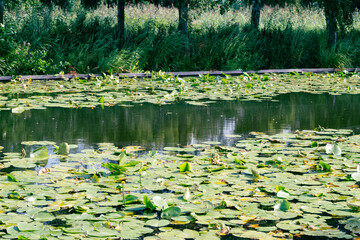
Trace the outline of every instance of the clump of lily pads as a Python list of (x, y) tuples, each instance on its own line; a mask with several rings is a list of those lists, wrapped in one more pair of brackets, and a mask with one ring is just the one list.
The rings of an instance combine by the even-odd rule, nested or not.
[[(301, 238), (316, 237), (347, 239), (357, 238), (359, 231), (360, 207), (359, 200), (359, 149), (360, 137), (349, 130), (321, 129), (271, 135), (253, 132), (248, 138), (241, 138), (232, 146), (223, 146), (217, 142), (208, 142), (187, 146), (165, 147), (163, 152), (145, 151), (141, 147), (130, 146), (120, 149), (110, 143), (98, 143), (99, 149), (84, 149), (79, 152), (69, 150), (74, 146), (61, 143), (57, 152), (48, 151), (58, 144), (51, 142), (23, 142), (23, 148), (32, 148), (31, 157), (23, 156), (22, 152), (5, 153), (0, 162), (3, 166), (0, 177), (1, 199), (0, 225), (2, 237), (11, 239), (72, 238), (114, 238), (135, 239), (148, 237), (153, 238), (168, 238), (173, 235), (195, 239), (229, 237), (264, 239), (280, 238), (291, 239), (295, 235)], [(327, 144), (335, 142), (342, 154), (327, 151)], [(56, 164), (48, 165), (57, 158)], [(64, 152), (59, 151), (62, 144)], [(344, 141), (337, 141), (341, 136)], [(143, 153), (138, 154), (137, 148)]]

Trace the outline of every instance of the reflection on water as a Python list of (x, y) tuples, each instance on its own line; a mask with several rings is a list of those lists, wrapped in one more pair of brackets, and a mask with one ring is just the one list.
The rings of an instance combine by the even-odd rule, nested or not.
[(359, 132), (360, 124), (360, 113), (358, 105), (360, 99), (360, 95), (350, 95), (334, 96), (326, 94), (318, 95), (299, 93), (285, 94), (278, 97), (279, 102), (272, 102), (268, 101), (262, 102), (237, 101), (213, 103), (207, 106), (195, 106), (183, 104), (177, 104), (161, 106), (147, 104), (130, 107), (109, 107), (93, 109), (79, 109), (49, 108), (45, 110), (33, 110), (25, 112), (20, 115), (14, 115), (9, 111), (0, 111), (0, 145), (5, 147), (4, 152), (21, 150), (21, 141), (44, 140), (60, 143), (64, 141), (74, 144), (78, 144), (80, 148), (92, 146), (101, 142), (111, 142), (120, 147), (127, 145), (140, 145), (149, 148), (160, 148), (164, 146), (172, 146), (178, 144), (188, 144), (206, 141), (225, 141), (225, 134), (246, 134), (252, 131), (262, 131), (271, 134), (281, 132), (287, 132), (305, 129), (312, 129), (320, 125), (327, 128), (348, 128)]

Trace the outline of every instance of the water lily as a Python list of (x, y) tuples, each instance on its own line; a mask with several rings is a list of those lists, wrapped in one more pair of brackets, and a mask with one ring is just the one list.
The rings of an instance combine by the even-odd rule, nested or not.
[(327, 154), (332, 154), (334, 147), (334, 145), (328, 143), (328, 145), (327, 143), (325, 149)]
[(184, 200), (189, 201), (191, 198), (191, 196), (189, 188), (187, 187), (185, 190), (183, 197)]
[(25, 198), (26, 201), (33, 204), (34, 203), (35, 203), (36, 198), (32, 196)]

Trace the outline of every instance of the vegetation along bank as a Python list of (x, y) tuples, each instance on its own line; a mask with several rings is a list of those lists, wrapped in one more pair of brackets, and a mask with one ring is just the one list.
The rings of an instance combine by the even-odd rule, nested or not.
[(157, 71), (236, 70), (249, 70), (283, 68), (335, 67), (359, 67), (360, 49), (359, 16), (357, 10), (358, 1), (313, 1), (309, 0), (293, 1), (195, 1), (151, 1), (88, 1), (70, 0), (66, 1), (29, 0), (25, 1), (0, 1), (0, 20), (4, 23), (0, 29), (0, 75), (55, 74), (60, 72), (69, 73), (134, 72)]

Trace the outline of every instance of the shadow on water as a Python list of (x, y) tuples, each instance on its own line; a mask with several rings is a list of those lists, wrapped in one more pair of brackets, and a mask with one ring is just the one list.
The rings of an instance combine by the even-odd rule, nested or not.
[(86, 108), (82, 109), (50, 108), (43, 110), (35, 110), (27, 111), (17, 116), (8, 111), (0, 111), (0, 145), (5, 147), (4, 152), (21, 151), (21, 141), (54, 141), (58, 143), (65, 141), (70, 143), (79, 145), (79, 149), (91, 146), (101, 142), (110, 142), (120, 147), (128, 145), (139, 145), (159, 149), (164, 146), (172, 146), (178, 144), (188, 144), (206, 141), (220, 141), (224, 143), (226, 134), (247, 134), (252, 131), (261, 131), (271, 134), (306, 129), (312, 129), (320, 125), (326, 128), (343, 128), (352, 129), (358, 133), (360, 126), (360, 112), (357, 105), (360, 101), (360, 95), (348, 95), (334, 96), (326, 94), (316, 95), (301, 93), (294, 93), (277, 96), (278, 102), (268, 101), (259, 102), (249, 101), (229, 101), (213, 103), (206, 106), (196, 106), (184, 104), (176, 104), (160, 106), (150, 104), (136, 105), (132, 107), (110, 107), (91, 109)]

